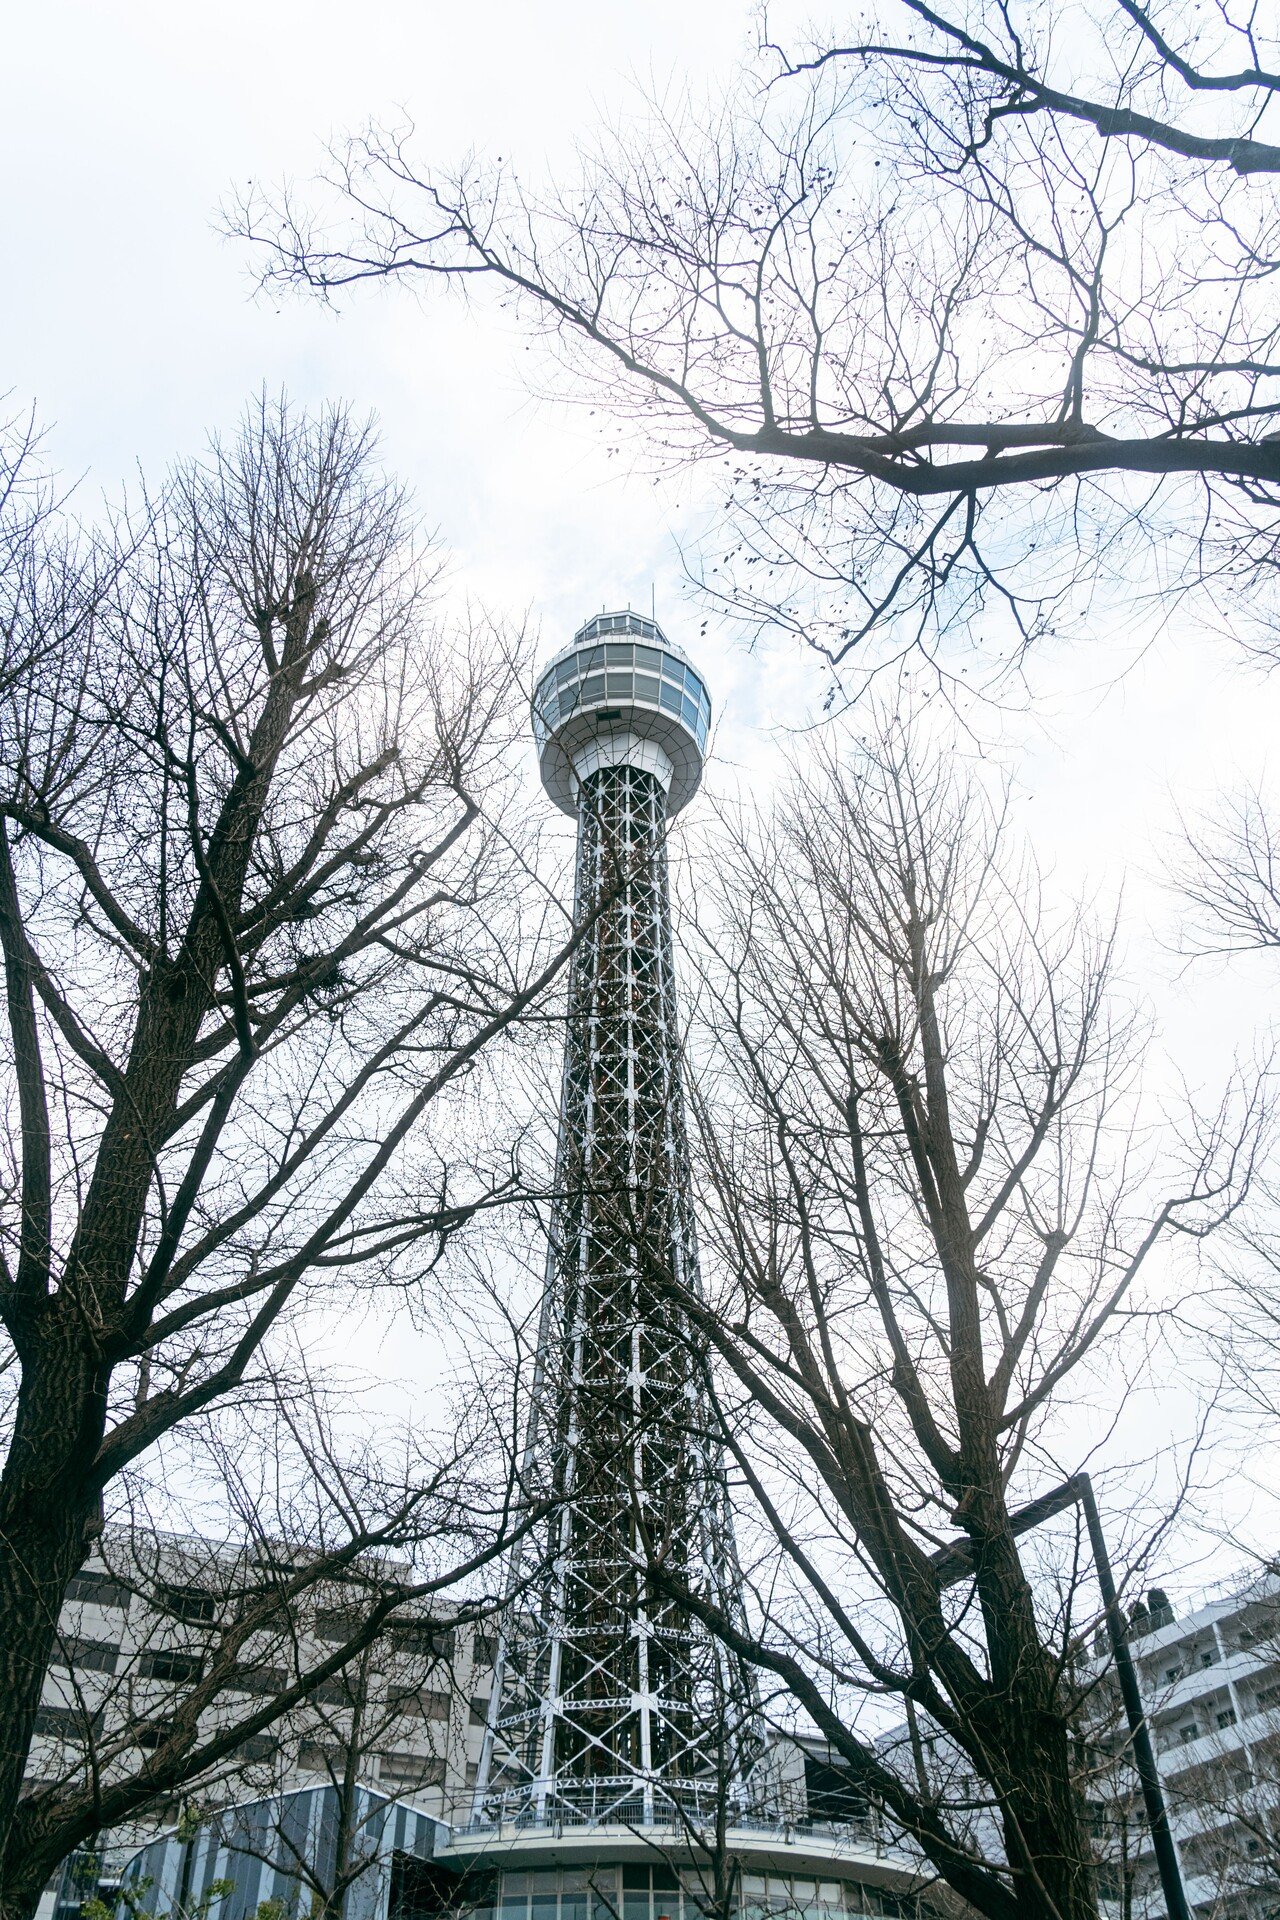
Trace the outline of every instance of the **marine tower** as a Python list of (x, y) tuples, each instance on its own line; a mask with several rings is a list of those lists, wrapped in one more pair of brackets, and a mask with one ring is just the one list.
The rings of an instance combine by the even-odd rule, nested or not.
[(741, 1602), (728, 1491), (695, 1311), (701, 1298), (682, 1084), (668, 883), (667, 826), (698, 791), (712, 712), (703, 678), (654, 620), (626, 611), (593, 616), (537, 678), (532, 721), (544, 789), (577, 826), (575, 917), (583, 932), (569, 979), (557, 1164), (526, 1455), (528, 1486), (555, 1496), (553, 1518), (526, 1538), (515, 1568), (470, 1808), (437, 1855), (476, 1889), (469, 1920), (705, 1920), (714, 1911), (712, 1861), (733, 1855), (735, 1920), (847, 1920), (922, 1913), (920, 1867), (891, 1848), (820, 1742), (766, 1733), (752, 1679), (692, 1617), (647, 1581), (645, 1544), (656, 1543), (686, 1588), (711, 1596), (732, 1619)]
[(527, 1461), (529, 1478), (563, 1501), (550, 1529), (525, 1555), (546, 1567), (537, 1587), (514, 1608), (501, 1656), (477, 1786), (477, 1812), (541, 1824), (553, 1820), (654, 1823), (677, 1810), (703, 1816), (714, 1792), (741, 1800), (753, 1742), (750, 1680), (712, 1639), (644, 1578), (641, 1528), (648, 1530), (676, 1574), (731, 1607), (734, 1552), (725, 1484), (701, 1376), (704, 1356), (676, 1299), (699, 1288), (683, 1105), (668, 888), (666, 829), (699, 785), (712, 710), (704, 681), (653, 620), (628, 611), (593, 617), (538, 678), (532, 715), (543, 783), (551, 799), (577, 822), (575, 923), (588, 929), (571, 967), (556, 1179)]

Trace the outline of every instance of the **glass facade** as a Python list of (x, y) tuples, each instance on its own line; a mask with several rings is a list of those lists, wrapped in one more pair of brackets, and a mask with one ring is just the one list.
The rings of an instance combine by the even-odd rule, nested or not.
[[(714, 1904), (710, 1873), (640, 1863), (502, 1873), (496, 1893), (473, 1911), (468, 1920), (701, 1920)], [(850, 1880), (803, 1879), (792, 1875), (742, 1874), (737, 1909), (745, 1920), (861, 1920), (870, 1916), (914, 1916), (922, 1911), (921, 1901), (912, 1896)]]
[[(622, 641), (608, 641), (593, 645), (581, 645), (575, 654), (546, 670), (534, 694), (535, 729), (540, 747), (548, 732), (580, 708), (620, 704), (650, 706), (679, 717), (693, 733), (701, 750), (705, 751), (711, 715), (710, 699), (703, 681), (692, 669), (662, 647)], [(649, 627), (638, 616), (607, 616)]]

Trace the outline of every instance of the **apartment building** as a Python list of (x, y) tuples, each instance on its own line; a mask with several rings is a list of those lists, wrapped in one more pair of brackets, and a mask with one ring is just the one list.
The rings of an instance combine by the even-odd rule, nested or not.
[[(1130, 1639), (1188, 1899), (1198, 1920), (1274, 1920), (1280, 1913), (1280, 1577), (1271, 1572), (1231, 1583), (1194, 1610), (1177, 1618), (1160, 1589), (1131, 1610)], [(1118, 1697), (1105, 1644), (1097, 1643), (1081, 1669), (1087, 1749), (1088, 1798), (1100, 1860), (1100, 1882), (1108, 1913), (1154, 1919), (1165, 1912), (1135, 1779), (1128, 1764)]]
[[(368, 1651), (280, 1721), (238, 1743), (231, 1755), (180, 1797), (152, 1805), (143, 1816), (106, 1832), (65, 1867), (42, 1901), (40, 1920), (67, 1920), (99, 1886), (109, 1887), (130, 1855), (186, 1814), (340, 1782), (350, 1756), (363, 1785), (438, 1818), (452, 1821), (469, 1803), (484, 1732), (494, 1653), (492, 1638), (437, 1605), (416, 1619), (412, 1608)], [(90, 1762), (110, 1776), (135, 1769), (140, 1756), (163, 1740), (169, 1716), (214, 1650), (231, 1594), (246, 1577), (245, 1555), (192, 1537), (116, 1532), (71, 1582), (62, 1613), (56, 1655), (45, 1682), (28, 1772), (29, 1790), (83, 1778)], [(201, 1726), (233, 1725), (348, 1638), (358, 1610), (386, 1569), (360, 1568), (359, 1595), (329, 1583), (310, 1594), (284, 1625), (257, 1644)]]
[[(1129, 1636), (1187, 1895), (1197, 1920), (1280, 1920), (1280, 1574), (1231, 1582), (1193, 1611), (1178, 1617), (1162, 1589), (1154, 1589), (1130, 1608)], [(1078, 1776), (1093, 1836), (1101, 1911), (1107, 1920), (1163, 1920), (1166, 1912), (1105, 1631), (1078, 1649), (1072, 1676), (1078, 1699)], [(1001, 1857), (1000, 1827), (986, 1787), (975, 1776), (967, 1757), (923, 1714), (912, 1728), (902, 1723), (878, 1739), (879, 1757), (914, 1780), (925, 1779), (975, 1848), (989, 1859)]]

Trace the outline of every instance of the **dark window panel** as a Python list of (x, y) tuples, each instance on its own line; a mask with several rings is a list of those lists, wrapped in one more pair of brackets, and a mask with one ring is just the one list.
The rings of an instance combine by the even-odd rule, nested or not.
[(79, 1707), (43, 1705), (37, 1709), (34, 1730), (36, 1734), (68, 1740), (83, 1742), (90, 1736), (100, 1733), (103, 1715), (100, 1709), (87, 1716)]
[(156, 1590), (156, 1602), (162, 1610), (181, 1620), (191, 1623), (210, 1623), (216, 1618), (218, 1607), (218, 1595), (194, 1584), (175, 1584), (161, 1583)]
[[(442, 1784), (444, 1779), (444, 1760), (437, 1757), (398, 1753), (383, 1753), (378, 1755), (380, 1779), (387, 1785), (403, 1789), (409, 1789)], [(478, 1920), (478, 1916), (473, 1916), (471, 1920)]]
[(392, 1628), (390, 1636), (392, 1646), (398, 1653), (432, 1659), (454, 1657), (456, 1641), (454, 1630), (425, 1621), (399, 1624)]
[(202, 1661), (200, 1655), (176, 1649), (153, 1649), (145, 1652), (140, 1656), (139, 1671), (143, 1677), (168, 1682), (190, 1682), (199, 1679), (202, 1671)]
[(232, 1690), (248, 1694), (270, 1697), (283, 1692), (290, 1683), (290, 1677), (285, 1669), (266, 1665), (248, 1668), (228, 1683)]
[(64, 1635), (55, 1648), (54, 1665), (114, 1673), (120, 1650), (118, 1643)]
[(73, 1576), (67, 1585), (65, 1598), (69, 1601), (91, 1602), (105, 1608), (128, 1610), (131, 1597), (128, 1587), (121, 1581), (107, 1574), (90, 1570), (81, 1572)]

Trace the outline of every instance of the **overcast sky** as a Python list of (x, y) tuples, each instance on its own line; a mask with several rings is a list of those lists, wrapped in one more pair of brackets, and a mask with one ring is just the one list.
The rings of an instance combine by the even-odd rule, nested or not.
[[(569, 160), (574, 138), (623, 106), (635, 84), (708, 83), (750, 45), (752, 20), (741, 0), (591, 0), (591, 4), (375, 0), (359, 9), (325, 0), (226, 0), (216, 10), (128, 1), (51, 0), (6, 12), (1, 67), (5, 294), (0, 306), (0, 385), (49, 424), (51, 456), (84, 484), (86, 505), (142, 467), (153, 474), (234, 420), (247, 396), (264, 384), (308, 403), (339, 397), (380, 415), (390, 464), (414, 484), (424, 514), (455, 556), (454, 591), (475, 593), (496, 613), (536, 620), (549, 651), (602, 603), (649, 605), (703, 662), (720, 705), (719, 777), (766, 777), (778, 763), (778, 726), (802, 722), (827, 687), (816, 665), (785, 645), (749, 659), (732, 634), (683, 601), (677, 544), (697, 536), (697, 486), (678, 477), (656, 485), (639, 459), (613, 458), (586, 413), (533, 398), (537, 364), (506, 324), (443, 298), (421, 307), (405, 294), (353, 297), (339, 314), (254, 300), (244, 252), (216, 233), (216, 208), (235, 185), (308, 175), (323, 139), (375, 117), (413, 116), (425, 148), (443, 162), (474, 149), (513, 157), (526, 175)], [(1174, 801), (1192, 808), (1262, 772), (1280, 708), (1280, 677), (1261, 678), (1220, 638), (1177, 632), (1119, 678), (1139, 635), (1103, 632), (1038, 668), (1036, 714), (1002, 722), (1000, 745), (1016, 775), (1024, 822), (1063, 883), (1105, 898), (1124, 887), (1131, 966), (1156, 1003), (1172, 1061), (1196, 1083), (1211, 1083), (1267, 1022), (1278, 969), (1267, 961), (1181, 977), (1166, 948), (1176, 910), (1160, 886)], [(1237, 1482), (1230, 1518), (1260, 1539), (1268, 1526)]]

